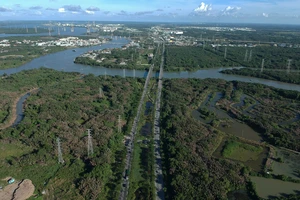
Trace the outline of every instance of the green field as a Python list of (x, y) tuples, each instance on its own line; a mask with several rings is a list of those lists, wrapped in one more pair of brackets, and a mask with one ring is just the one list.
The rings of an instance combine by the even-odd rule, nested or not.
[(244, 162), (251, 160), (257, 160), (259, 156), (263, 151), (263, 148), (235, 141), (227, 141), (222, 151), (222, 155), (226, 158), (237, 160)]

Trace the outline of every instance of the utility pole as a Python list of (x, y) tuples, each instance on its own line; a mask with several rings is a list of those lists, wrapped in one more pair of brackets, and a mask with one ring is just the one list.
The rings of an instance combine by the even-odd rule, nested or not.
[(121, 124), (121, 115), (118, 115), (118, 133), (121, 133), (121, 127), (122, 129)]
[(88, 133), (88, 156), (92, 155), (93, 153), (92, 136), (91, 138), (91, 129), (87, 129)]
[(264, 68), (264, 61), (266, 60), (262, 59), (261, 68), (261, 72), (263, 72)]
[(244, 58), (244, 62), (247, 62), (248, 58), (247, 60), (248, 56), (248, 50), (246, 50), (245, 57)]
[(60, 141), (59, 137), (57, 137), (57, 141), (58, 153), (58, 162), (62, 164), (64, 163), (64, 161), (62, 157), (62, 154)]
[(225, 60), (227, 57), (227, 47), (225, 47), (224, 58)]
[(288, 73), (290, 73), (291, 67), (291, 63), (292, 59), (288, 59), (287, 72)]

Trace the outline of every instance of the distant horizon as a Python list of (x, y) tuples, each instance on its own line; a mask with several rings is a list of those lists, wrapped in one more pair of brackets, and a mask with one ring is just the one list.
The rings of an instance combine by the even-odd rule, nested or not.
[(0, 19), (0, 22), (27, 22), (25, 21), (32, 22), (92, 22), (111, 23), (158, 23), (177, 24), (191, 24), (195, 25), (214, 24), (228, 24), (247, 25), (287, 25), (300, 26), (300, 22), (299, 24), (295, 24), (289, 23), (290, 24), (282, 23), (274, 23), (268, 22), (270, 23), (260, 22), (212, 22), (204, 22), (184, 21), (141, 21), (129, 20), (125, 21), (117, 20), (74, 20), (70, 19), (56, 20), (58, 19), (53, 20), (49, 19), (50, 20), (37, 20), (39, 19), (32, 20), (22, 19), (24, 20), (14, 19), (8, 19), (4, 20)]
[(154, 0), (150, 2), (143, 0), (133, 0), (129, 1), (123, 0), (117, 0), (113, 1), (105, 0), (88, 0), (84, 1), (74, 0), (49, 0), (41, 1), (37, 0), (33, 1), (13, 0), (0, 3), (0, 16), (1, 20), (63, 20), (71, 21), (78, 20), (88, 21), (98, 19), (102, 21), (126, 21), (159, 22), (212, 23), (253, 23), (276, 24), (300, 24), (300, 0), (287, 0), (283, 1), (277, 0), (208, 0), (204, 1), (196, 0), (163, 0)]

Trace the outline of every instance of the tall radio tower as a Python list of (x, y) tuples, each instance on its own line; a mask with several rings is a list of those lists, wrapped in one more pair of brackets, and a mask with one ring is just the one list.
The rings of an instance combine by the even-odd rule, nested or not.
[(60, 141), (59, 137), (57, 137), (57, 141), (58, 151), (58, 162), (60, 163), (64, 163), (64, 161), (62, 157), (62, 154)]
[(88, 156), (92, 155), (93, 153), (92, 136), (91, 138), (91, 129), (87, 129), (88, 133)]

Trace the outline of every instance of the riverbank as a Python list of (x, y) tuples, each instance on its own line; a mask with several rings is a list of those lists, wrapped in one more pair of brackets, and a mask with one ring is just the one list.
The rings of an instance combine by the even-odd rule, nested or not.
[(263, 71), (259, 70), (254, 70), (246, 68), (242, 68), (240, 69), (224, 70), (220, 71), (220, 73), (227, 74), (231, 74), (244, 76), (251, 77), (262, 78), (264, 79), (277, 81), (295, 84), (300, 84), (300, 73), (298, 72), (277, 71), (273, 70), (274, 71), (267, 70)]

